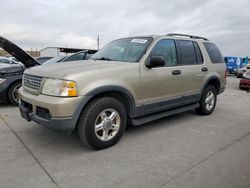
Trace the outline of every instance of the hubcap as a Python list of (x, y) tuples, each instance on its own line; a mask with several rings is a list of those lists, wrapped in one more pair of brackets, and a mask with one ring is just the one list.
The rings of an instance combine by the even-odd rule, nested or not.
[(95, 133), (98, 139), (102, 141), (108, 141), (112, 139), (118, 132), (120, 128), (121, 123), (121, 119), (119, 114), (116, 110), (112, 109), (107, 109), (103, 111), (97, 116), (95, 123)]
[(12, 96), (14, 100), (18, 103), (19, 102), (18, 89), (22, 86), (20, 85), (22, 84), (18, 85), (13, 89)]
[(206, 96), (205, 102), (206, 108), (206, 109), (210, 111), (214, 106), (215, 100), (215, 96), (213, 92), (211, 91), (209, 91)]

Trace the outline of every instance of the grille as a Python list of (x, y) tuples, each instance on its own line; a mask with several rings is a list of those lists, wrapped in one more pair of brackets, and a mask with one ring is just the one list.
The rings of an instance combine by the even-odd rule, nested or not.
[(39, 90), (42, 80), (42, 77), (38, 76), (31, 75), (25, 74), (24, 74), (23, 78), (23, 82), (24, 86), (35, 90)]

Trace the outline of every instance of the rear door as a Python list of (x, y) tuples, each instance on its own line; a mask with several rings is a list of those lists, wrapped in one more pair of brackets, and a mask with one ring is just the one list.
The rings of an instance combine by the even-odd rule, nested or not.
[(201, 89), (203, 82), (204, 78), (206, 75), (208, 71), (208, 67), (205, 66), (204, 63), (203, 57), (201, 51), (197, 42), (189, 40), (176, 40), (177, 45), (179, 62), (182, 78), (183, 78), (181, 86), (181, 92), (183, 97), (183, 102), (188, 104), (189, 103), (195, 102), (199, 100)]

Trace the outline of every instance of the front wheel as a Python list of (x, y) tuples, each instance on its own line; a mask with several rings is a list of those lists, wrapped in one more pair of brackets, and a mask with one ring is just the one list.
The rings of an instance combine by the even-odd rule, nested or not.
[(204, 115), (208, 115), (212, 113), (213, 112), (216, 105), (217, 99), (217, 93), (214, 86), (210, 85), (206, 87), (205, 90), (204, 90), (199, 103), (199, 107), (195, 109), (197, 113), (197, 114)]
[(97, 149), (97, 150), (107, 148), (112, 146), (116, 144), (121, 138), (126, 127), (127, 122), (127, 118), (126, 111), (123, 104), (119, 101), (114, 98), (106, 97), (98, 98), (88, 104), (81, 114), (78, 122), (77, 127), (78, 134), (83, 143), (90, 148)]
[(8, 92), (8, 98), (11, 103), (12, 104), (16, 106), (18, 106), (19, 102), (18, 90), (22, 85), (22, 83), (21, 82), (17, 82), (13, 84), (10, 88)]

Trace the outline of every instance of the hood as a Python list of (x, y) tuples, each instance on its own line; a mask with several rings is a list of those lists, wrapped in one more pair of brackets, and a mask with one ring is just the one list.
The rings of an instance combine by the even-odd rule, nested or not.
[(131, 66), (134, 64), (132, 63), (122, 62), (112, 61), (86, 60), (84, 61), (64, 62), (52, 64), (49, 64), (45, 66), (40, 66), (34, 67), (25, 71), (26, 74), (37, 75), (44, 77), (57, 78), (62, 78), (67, 75), (80, 73), (85, 72), (94, 71), (99, 72), (104, 71), (108, 69), (117, 69), (117, 67), (122, 68), (126, 66)]
[(38, 65), (40, 65), (41, 64), (37, 61), (23, 50), (19, 47), (10, 41), (0, 36), (0, 47), (6, 51), (18, 60), (24, 64), (26, 68), (32, 67)]
[(0, 76), (3, 76), (17, 73), (21, 72), (25, 71), (24, 70), (21, 65), (17, 64), (16, 64), (0, 63)]

